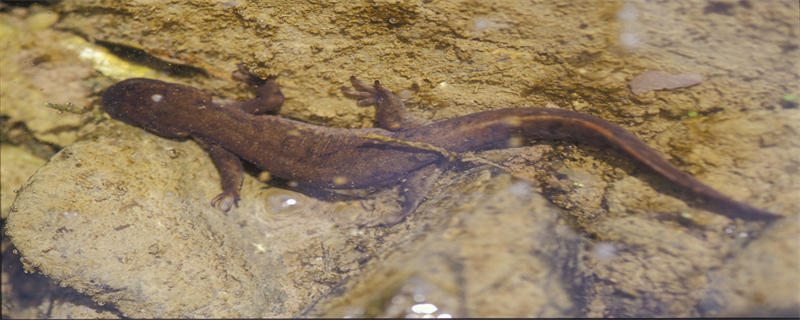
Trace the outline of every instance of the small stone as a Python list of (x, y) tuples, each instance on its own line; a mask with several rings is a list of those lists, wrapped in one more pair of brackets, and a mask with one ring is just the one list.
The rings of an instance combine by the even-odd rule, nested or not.
[(653, 90), (664, 90), (682, 88), (693, 86), (702, 82), (703, 80), (702, 76), (698, 74), (678, 74), (674, 75), (658, 71), (647, 71), (638, 75), (631, 80), (629, 84), (633, 93), (637, 95), (643, 94)]

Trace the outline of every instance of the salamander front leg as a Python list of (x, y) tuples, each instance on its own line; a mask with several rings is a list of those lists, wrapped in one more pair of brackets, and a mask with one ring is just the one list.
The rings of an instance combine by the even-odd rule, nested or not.
[(358, 105), (362, 106), (374, 103), (377, 107), (377, 118), (380, 126), (385, 129), (393, 132), (405, 130), (425, 125), (432, 123), (427, 120), (413, 116), (407, 112), (402, 101), (391, 92), (385, 88), (376, 80), (373, 88), (356, 79), (356, 76), (351, 76), (350, 80), (356, 88), (363, 91), (352, 91), (342, 86), (342, 91), (349, 95), (361, 98), (358, 102)]
[(221, 184), (223, 192), (214, 198), (211, 202), (211, 206), (215, 207), (220, 210), (227, 213), (233, 206), (238, 206), (238, 201), (241, 200), (240, 194), (243, 178), (243, 170), (241, 160), (235, 155), (226, 150), (216, 143), (207, 139), (197, 136), (192, 137), (206, 149), (211, 156), (219, 172), (221, 180)]
[(444, 170), (444, 166), (440, 161), (423, 167), (408, 174), (403, 182), (402, 193), (405, 197), (405, 201), (400, 211), (384, 219), (384, 223), (388, 228), (402, 221), (408, 215), (414, 212), (425, 197), (429, 192), (435, 182)]

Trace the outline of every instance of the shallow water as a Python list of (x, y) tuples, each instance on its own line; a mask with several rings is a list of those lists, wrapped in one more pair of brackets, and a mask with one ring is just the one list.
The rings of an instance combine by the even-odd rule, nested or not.
[[(360, 3), (232, 2), (169, 4), (133, 1), (107, 8), (102, 2), (69, 1), (46, 7), (4, 7), (2, 13), (2, 143), (22, 146), (14, 158), (39, 157), (34, 168), (60, 151), (23, 189), (19, 184), (34, 172), (2, 152), (3, 224), (12, 236), (3, 236), (3, 317), (182, 317), (395, 316), (589, 316), (638, 317), (797, 316), (800, 312), (798, 224), (800, 124), (796, 95), (800, 93), (798, 4), (794, 1), (557, 2), (531, 5), (508, 1)], [(207, 205), (219, 189), (219, 178), (209, 158), (193, 141), (176, 142), (157, 137), (115, 121), (63, 113), (43, 107), (46, 102), (99, 108), (99, 94), (111, 83), (136, 75), (201, 87), (220, 98), (244, 100), (253, 94), (229, 78), (240, 62), (261, 75), (274, 75), (287, 98), (278, 115), (330, 127), (359, 128), (376, 126), (373, 107), (360, 107), (338, 90), (352, 74), (368, 82), (376, 79), (403, 98), (411, 114), (436, 121), (506, 107), (548, 106), (590, 113), (625, 127), (687, 172), (733, 198), (788, 217), (774, 224), (735, 220), (699, 209), (626, 160), (602, 150), (568, 142), (534, 141), (532, 146), (468, 154), (439, 181), (420, 209), (397, 227), (379, 227), (380, 218), (399, 207), (396, 185), (345, 196), (257, 181), (257, 170), (246, 174), (241, 206), (224, 216)], [(628, 81), (648, 70), (703, 76), (699, 85), (633, 95)], [(107, 44), (109, 52), (85, 43), (63, 41), (73, 35)], [(469, 167), (486, 163), (504, 170)], [(115, 54), (135, 64), (112, 59)]]

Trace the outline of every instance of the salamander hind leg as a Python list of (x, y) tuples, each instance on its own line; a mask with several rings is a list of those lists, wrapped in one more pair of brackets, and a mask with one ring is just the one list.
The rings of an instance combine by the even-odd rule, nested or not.
[(403, 181), (402, 194), (406, 197), (401, 210), (385, 218), (384, 223), (388, 228), (404, 220), (406, 216), (414, 212), (429, 192), (435, 182), (444, 170), (444, 165), (439, 162), (430, 164), (408, 174)]
[(408, 113), (402, 101), (390, 91), (383, 87), (376, 79), (374, 87), (369, 86), (358, 80), (355, 76), (351, 76), (350, 80), (357, 89), (363, 91), (352, 91), (342, 86), (342, 91), (346, 94), (360, 98), (358, 105), (362, 106), (372, 104), (377, 105), (377, 116), (380, 127), (393, 132), (405, 130), (429, 124), (431, 122), (421, 118), (415, 117)]
[(239, 102), (232, 106), (248, 113), (255, 114), (262, 114), (274, 110), (281, 106), (285, 99), (276, 81), (271, 77), (265, 80), (249, 72), (242, 64), (238, 64), (238, 70), (232, 73), (232, 77), (237, 80), (247, 84), (256, 89), (258, 97), (247, 101)]

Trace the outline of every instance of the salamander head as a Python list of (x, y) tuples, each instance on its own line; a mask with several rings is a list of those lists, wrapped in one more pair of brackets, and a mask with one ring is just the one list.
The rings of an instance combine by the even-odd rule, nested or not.
[(149, 79), (135, 78), (122, 81), (113, 85), (107, 89), (102, 98), (103, 107), (112, 117), (130, 124), (141, 127), (160, 135), (171, 138), (179, 138), (188, 136), (191, 132), (191, 125), (200, 111), (212, 105), (212, 95), (192, 87)]

